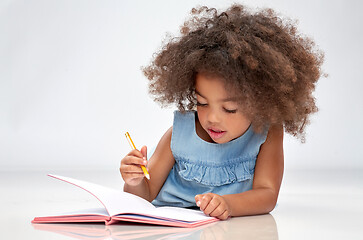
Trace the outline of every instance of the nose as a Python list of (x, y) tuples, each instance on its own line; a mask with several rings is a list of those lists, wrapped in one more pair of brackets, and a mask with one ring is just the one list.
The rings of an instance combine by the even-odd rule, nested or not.
[(218, 123), (220, 120), (218, 112), (215, 110), (212, 110), (208, 111), (207, 119), (209, 123)]

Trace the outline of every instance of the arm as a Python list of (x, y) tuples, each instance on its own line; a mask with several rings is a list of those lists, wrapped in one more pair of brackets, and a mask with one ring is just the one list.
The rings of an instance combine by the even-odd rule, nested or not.
[(226, 219), (230, 216), (237, 216), (263, 214), (272, 211), (276, 204), (282, 179), (284, 166), (283, 147), (283, 129), (281, 125), (280, 127), (271, 127), (265, 142), (261, 147), (259, 154), (257, 158), (254, 177), (252, 190), (241, 193), (221, 196), (210, 193), (196, 196), (197, 205), (207, 214), (222, 219)]
[(150, 180), (147, 180), (144, 176), (142, 171), (139, 165), (144, 164), (143, 156), (146, 156), (146, 148), (142, 147), (141, 151), (135, 150), (131, 151), (126, 157), (121, 160), (120, 172), (125, 182), (124, 187), (124, 191), (137, 195), (151, 202), (151, 201), (155, 199), (164, 183), (175, 161), (170, 148), (172, 129), (171, 127), (162, 137), (149, 161), (147, 168), (150, 175)]

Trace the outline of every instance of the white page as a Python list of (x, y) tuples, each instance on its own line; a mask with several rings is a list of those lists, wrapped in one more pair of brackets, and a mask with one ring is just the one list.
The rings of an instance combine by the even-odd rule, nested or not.
[(93, 195), (104, 205), (110, 216), (127, 213), (133, 214), (148, 215), (185, 221), (193, 221), (206, 220), (212, 218), (207, 216), (200, 211), (182, 208), (172, 207), (161, 207), (157, 208), (149, 202), (142, 198), (132, 194), (121, 191), (119, 191), (96, 184), (71, 178), (54, 175), (48, 175), (60, 180), (70, 183), (87, 191)]
[(52, 177), (70, 183), (87, 191), (96, 197), (105, 207), (110, 216), (115, 215), (121, 213), (137, 213), (141, 214), (148, 213), (155, 208), (151, 203), (139, 197), (132, 194), (105, 187), (100, 185), (84, 181), (66, 177), (48, 174)]
[(105, 208), (92, 208), (88, 209), (84, 209), (67, 212), (64, 212), (60, 214), (48, 215), (43, 217), (52, 217), (67, 216), (71, 216), (88, 215), (103, 216), (107, 216), (109, 215)]
[(196, 221), (207, 220), (211, 218), (213, 218), (204, 214), (202, 211), (176, 207), (158, 207), (155, 212), (156, 212), (158, 216), (163, 217), (168, 217), (172, 216), (173, 220), (174, 219), (185, 221)]

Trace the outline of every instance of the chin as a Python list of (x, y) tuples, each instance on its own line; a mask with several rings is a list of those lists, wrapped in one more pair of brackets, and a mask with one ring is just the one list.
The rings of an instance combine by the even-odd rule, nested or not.
[(217, 140), (212, 139), (215, 143), (219, 144), (223, 144), (229, 142), (230, 140), (217, 139)]

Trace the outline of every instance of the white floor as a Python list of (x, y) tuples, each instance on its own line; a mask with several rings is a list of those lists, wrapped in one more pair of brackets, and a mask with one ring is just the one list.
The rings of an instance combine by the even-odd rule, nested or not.
[[(99, 224), (31, 224), (30, 222), (34, 217), (64, 212), (91, 207), (101, 207), (100, 203), (88, 193), (68, 184), (50, 178), (45, 175), (49, 172), (0, 172), (0, 211), (1, 215), (0, 219), (1, 239), (209, 239), (310, 239), (363, 239), (363, 170), (345, 170), (286, 170), (278, 204), (274, 211), (267, 215), (233, 218), (227, 221), (220, 222), (195, 229), (185, 229), (135, 224), (121, 224), (106, 226)], [(85, 180), (115, 188), (122, 188), (122, 182), (117, 170), (113, 172), (97, 171), (58, 171), (53, 173)]]

